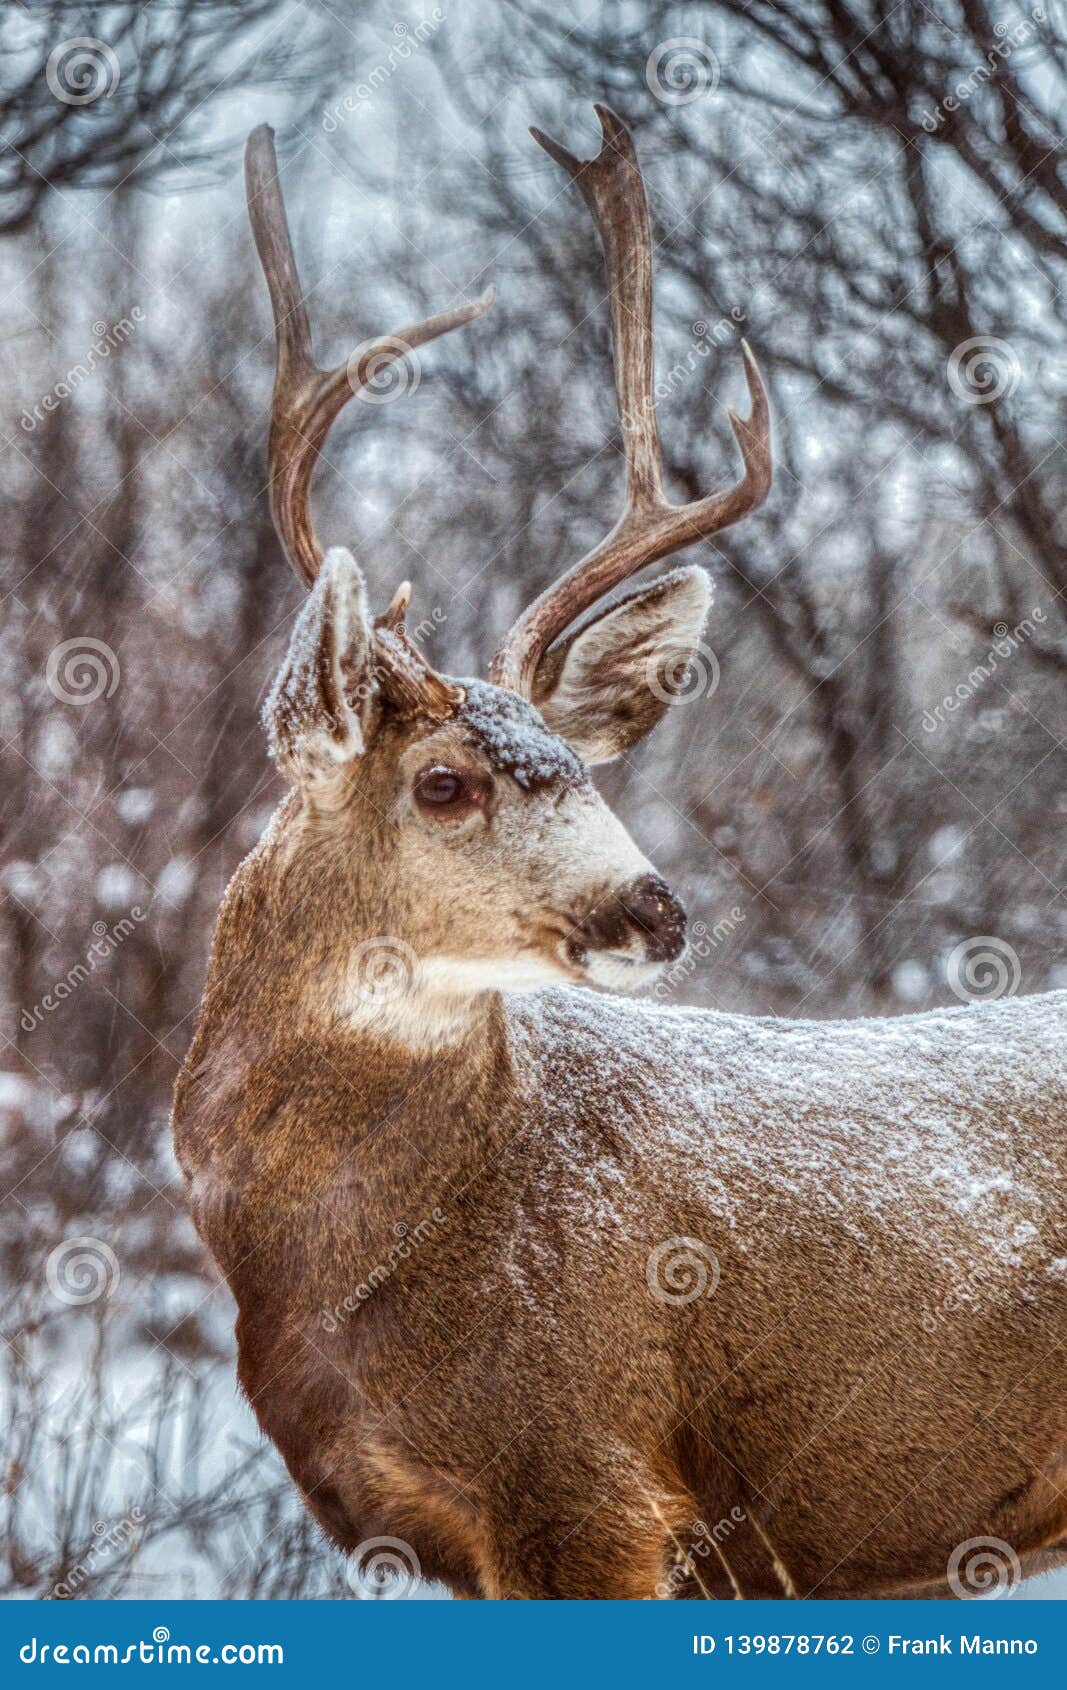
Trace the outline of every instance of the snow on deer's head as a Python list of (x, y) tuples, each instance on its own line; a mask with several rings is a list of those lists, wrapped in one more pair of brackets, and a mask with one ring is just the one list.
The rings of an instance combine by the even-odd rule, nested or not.
[(601, 617), (575, 640), (537, 705), (511, 690), (478, 680), (448, 681), (430, 669), (409, 642), (396, 608), (372, 622), (360, 571), (348, 551), (329, 552), (294, 630), (288, 657), (264, 707), (274, 759), (301, 792), (300, 822), (315, 839), (336, 921), (340, 906), (359, 907), (363, 933), (390, 935), (416, 961), (420, 984), (449, 994), (584, 978), (617, 987), (641, 984), (678, 956), (684, 946), (685, 912), (594, 789), (586, 764), (615, 756), (642, 735), (668, 706), (666, 690), (650, 688), (645, 666), (690, 653), (700, 637), (709, 597), (703, 570), (681, 570)]
[(536, 139), (570, 172), (592, 209), (604, 249), (610, 287), (616, 387), (628, 473), (626, 508), (607, 538), (524, 611), (494, 660), (488, 681), (447, 679), (430, 668), (405, 630), (406, 584), (382, 616), (371, 617), (362, 575), (350, 553), (337, 547), (324, 558), (310, 518), (310, 475), (331, 423), (347, 399), (403, 353), (485, 313), (493, 294), (375, 342), (331, 372), (316, 367), (281, 195), (271, 131), (264, 125), (250, 136), (245, 167), (252, 225), (274, 305), (278, 360), (268, 452), (273, 516), (286, 552), (311, 591), (264, 712), (272, 753), (301, 796), (286, 812), (286, 850), (316, 864), (300, 888), (340, 940), (333, 1010), (382, 1010), (381, 994), (363, 991), (359, 972), (379, 940), (403, 961), (405, 997), (462, 1001), (487, 990), (529, 987), (569, 978), (622, 987), (647, 983), (685, 947), (685, 911), (595, 791), (587, 769), (635, 745), (665, 711), (700, 640), (711, 592), (700, 568), (682, 568), (597, 610), (592, 607), (634, 573), (734, 521), (761, 502), (770, 484), (769, 409), (755, 362), (744, 347), (752, 415), (729, 416), (745, 462), (743, 479), (725, 493), (678, 508), (662, 492), (659, 441), (652, 394), (651, 237), (643, 185), (629, 133), (612, 113), (598, 107), (605, 141), (597, 158), (583, 163), (535, 131)]

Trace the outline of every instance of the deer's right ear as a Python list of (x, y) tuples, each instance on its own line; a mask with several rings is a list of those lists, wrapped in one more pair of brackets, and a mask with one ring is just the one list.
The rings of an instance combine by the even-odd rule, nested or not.
[(341, 547), (329, 550), (293, 629), (286, 660), (264, 705), (263, 716), (271, 754), (283, 773), (296, 783), (325, 777), (364, 752), (376, 709), (372, 632), (363, 577), (352, 555)]

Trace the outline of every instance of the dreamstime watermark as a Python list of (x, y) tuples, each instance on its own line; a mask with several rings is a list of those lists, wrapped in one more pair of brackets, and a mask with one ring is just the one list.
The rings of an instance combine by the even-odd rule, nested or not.
[(1014, 1548), (1003, 1540), (993, 1537), (975, 1537), (960, 1544), (952, 1551), (947, 1568), (948, 1584), (959, 1599), (995, 1599), (1011, 1593), (1020, 1582), (1022, 1575), (1021, 1563)]
[(134, 306), (130, 313), (111, 324), (99, 320), (92, 325), (93, 340), (83, 361), (71, 367), (52, 389), (33, 406), (24, 408), (20, 421), (21, 428), (28, 433), (34, 432), (45, 420), (46, 416), (55, 412), (61, 403), (73, 394), (115, 350), (122, 346), (145, 319), (145, 314), (140, 306)]
[(70, 1307), (79, 1307), (111, 1297), (120, 1280), (120, 1267), (114, 1251), (103, 1241), (89, 1235), (66, 1240), (51, 1251), (46, 1263), (46, 1282), (56, 1299)]
[(397, 38), (383, 58), (356, 87), (323, 114), (321, 125), (324, 133), (333, 134), (348, 117), (362, 105), (370, 102), (401, 66), (412, 58), (415, 51), (431, 39), (445, 21), (445, 14), (440, 7), (434, 7), (433, 11), (413, 26), (401, 21), (393, 25), (393, 33)]
[(667, 705), (715, 695), (720, 679), (720, 666), (715, 652), (703, 642), (697, 642), (695, 647), (685, 646), (663, 652), (654, 652), (646, 659), (644, 675), (645, 683), (656, 698)]
[(660, 976), (654, 988), (654, 995), (662, 1000), (677, 990), (695, 973), (700, 963), (746, 920), (746, 914), (740, 906), (734, 906), (728, 915), (719, 919), (710, 930), (702, 920), (694, 920), (689, 931), (689, 941), (683, 955)]
[[(362, 704), (376, 696), (379, 688), (388, 682), (388, 673), (378, 662), (372, 662), (363, 672), (362, 677), (357, 684), (346, 688), (346, 699), (353, 704)], [(420, 644), (447, 622), (448, 614), (442, 607), (434, 606), (428, 614), (412, 627), (405, 627), (406, 636), (415, 643)], [(375, 945), (379, 941), (370, 941)]]
[(355, 1000), (361, 1004), (382, 1005), (394, 1002), (407, 995), (413, 987), (419, 960), (411, 946), (401, 939), (390, 935), (381, 935), (362, 941), (354, 950), (351, 968), (351, 989)]
[(958, 998), (967, 1003), (995, 1001), (1003, 997), (1016, 995), (1021, 979), (1021, 964), (1017, 953), (1009, 943), (993, 935), (980, 935), (963, 940), (953, 949), (946, 962), (946, 976), (949, 987)]
[(409, 1259), (418, 1248), (447, 1225), (447, 1216), (438, 1206), (412, 1229), (402, 1220), (393, 1228), (398, 1241), (387, 1251), (384, 1260), (375, 1265), (362, 1282), (339, 1303), (331, 1309), (322, 1309), (320, 1317), (321, 1329), (333, 1334), (345, 1323), (350, 1315), (356, 1313), (392, 1275), (403, 1261)]
[(365, 342), (356, 347), (347, 361), (348, 382), (354, 396), (369, 404), (385, 404), (417, 390), (421, 380), (421, 366), (413, 348), (399, 337), (387, 336)]
[(89, 945), (82, 960), (72, 966), (31, 1009), (24, 1009), (20, 1017), (20, 1027), (28, 1034), (41, 1024), (45, 1017), (61, 1007), (90, 977), (95, 970), (114, 953), (140, 922), (144, 920), (147, 912), (136, 905), (131, 907), (130, 914), (109, 926), (103, 919), (93, 923), (92, 931), (95, 937)]
[(953, 349), (947, 364), (947, 378), (952, 391), (968, 404), (985, 405), (1013, 396), (1021, 378), (1022, 367), (1014, 348), (1007, 342), (994, 336), (980, 335), (963, 341)]
[(284, 1665), (284, 1647), (277, 1643), (206, 1643), (192, 1644), (172, 1642), (169, 1627), (158, 1625), (152, 1629), (151, 1638), (120, 1645), (112, 1642), (63, 1642), (39, 1641), (35, 1635), (19, 1648), (19, 1661), (26, 1665), (89, 1665), (97, 1667), (133, 1664), (140, 1665)]
[(935, 133), (969, 102), (980, 89), (994, 78), (1016, 49), (1038, 39), (1041, 34), (1040, 26), (1047, 21), (1048, 13), (1044, 7), (1036, 7), (1023, 19), (1010, 25), (1002, 21), (995, 23), (993, 31), (996, 40), (984, 59), (954, 85), (951, 91), (934, 107), (923, 112), (920, 118), (921, 127), (929, 134)]
[(716, 55), (704, 40), (694, 37), (674, 37), (657, 44), (648, 56), (645, 69), (646, 84), (653, 96), (663, 104), (671, 106), (683, 106), (716, 91), (720, 77), (720, 66)]
[(986, 1297), (992, 1297), (1003, 1283), (1003, 1270), (1018, 1267), (1020, 1244), (1016, 1239), (998, 1238), (989, 1247), (991, 1260), (976, 1263), (958, 1283), (947, 1288), (933, 1306), (924, 1303), (920, 1317), (920, 1324), (926, 1335), (933, 1336), (956, 1318), (977, 1313)]
[(72, 1600), (88, 1582), (119, 1553), (128, 1549), (135, 1543), (146, 1517), (140, 1506), (136, 1504), (127, 1516), (116, 1522), (96, 1522), (92, 1527), (93, 1543), (79, 1561), (65, 1571), (64, 1576), (53, 1588), (52, 1595), (55, 1600)]
[(60, 702), (80, 706), (92, 703), (101, 698), (113, 696), (121, 680), (121, 668), (116, 653), (107, 643), (92, 636), (78, 635), (62, 642), (51, 650), (46, 663), (45, 678), (50, 691)]
[(693, 1522), (688, 1543), (684, 1546), (675, 1540), (675, 1558), (664, 1580), (655, 1586), (655, 1598), (662, 1600), (673, 1600), (688, 1583), (695, 1582), (703, 1591), (704, 1583), (700, 1576), (697, 1562), (714, 1555), (717, 1547), (748, 1519), (741, 1506), (735, 1505), (729, 1513), (710, 1527), (702, 1520), (698, 1519)]
[(687, 383), (712, 350), (732, 343), (736, 336), (736, 331), (747, 320), (744, 307), (734, 306), (727, 315), (710, 324), (704, 319), (697, 319), (691, 327), (696, 343), (688, 348), (683, 358), (679, 359), (666, 373), (657, 377), (654, 386), (655, 397), (658, 401), (672, 397), (683, 384)]
[(397, 1538), (384, 1536), (367, 1539), (346, 1557), (346, 1579), (354, 1595), (361, 1599), (404, 1599), (412, 1595), (422, 1576), (420, 1559), (411, 1545)]
[(1034, 607), (1028, 617), (1024, 618), (1012, 628), (1004, 620), (994, 623), (992, 631), (994, 637), (984, 659), (972, 668), (965, 679), (957, 684), (952, 694), (946, 695), (938, 705), (924, 711), (922, 719), (923, 731), (932, 733), (945, 722), (946, 715), (955, 713), (979, 691), (996, 673), (999, 659), (1004, 660), (1013, 655), (1028, 641), (1033, 638), (1037, 630), (1036, 625), (1045, 624), (1046, 614), (1042, 607)]
[(700, 1240), (686, 1235), (666, 1239), (650, 1252), (646, 1264), (646, 1281), (653, 1300), (666, 1305), (683, 1306), (705, 1296), (712, 1296), (720, 1280), (720, 1263), (714, 1251)]
[(75, 37), (64, 40), (51, 50), (46, 63), (45, 72), (47, 85), (53, 96), (62, 103), (71, 106), (85, 106), (114, 93), (120, 81), (120, 68), (117, 56), (110, 45), (94, 37)]
[(409, 637), (417, 643), (421, 643), (428, 638), (448, 620), (447, 613), (442, 607), (434, 606), (430, 612), (417, 624), (407, 630)]

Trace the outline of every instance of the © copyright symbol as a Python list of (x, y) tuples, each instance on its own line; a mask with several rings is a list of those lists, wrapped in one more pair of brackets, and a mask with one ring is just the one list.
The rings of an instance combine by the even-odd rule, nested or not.
[(880, 1646), (880, 1642), (878, 1638), (872, 1635), (868, 1635), (863, 1638), (861, 1647), (865, 1653), (873, 1655), (879, 1651)]

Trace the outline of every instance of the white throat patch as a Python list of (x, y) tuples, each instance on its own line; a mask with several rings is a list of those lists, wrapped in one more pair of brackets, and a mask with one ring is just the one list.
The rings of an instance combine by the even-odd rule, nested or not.
[[(397, 941), (372, 941), (358, 948), (332, 1004), (332, 1017), (356, 1031), (398, 1043), (413, 1051), (430, 1052), (459, 1042), (477, 1021), (487, 993), (531, 991), (572, 978), (564, 967), (544, 958), (471, 959), (442, 955), (422, 959)], [(391, 967), (373, 972), (366, 964), (372, 946), (390, 944)]]

